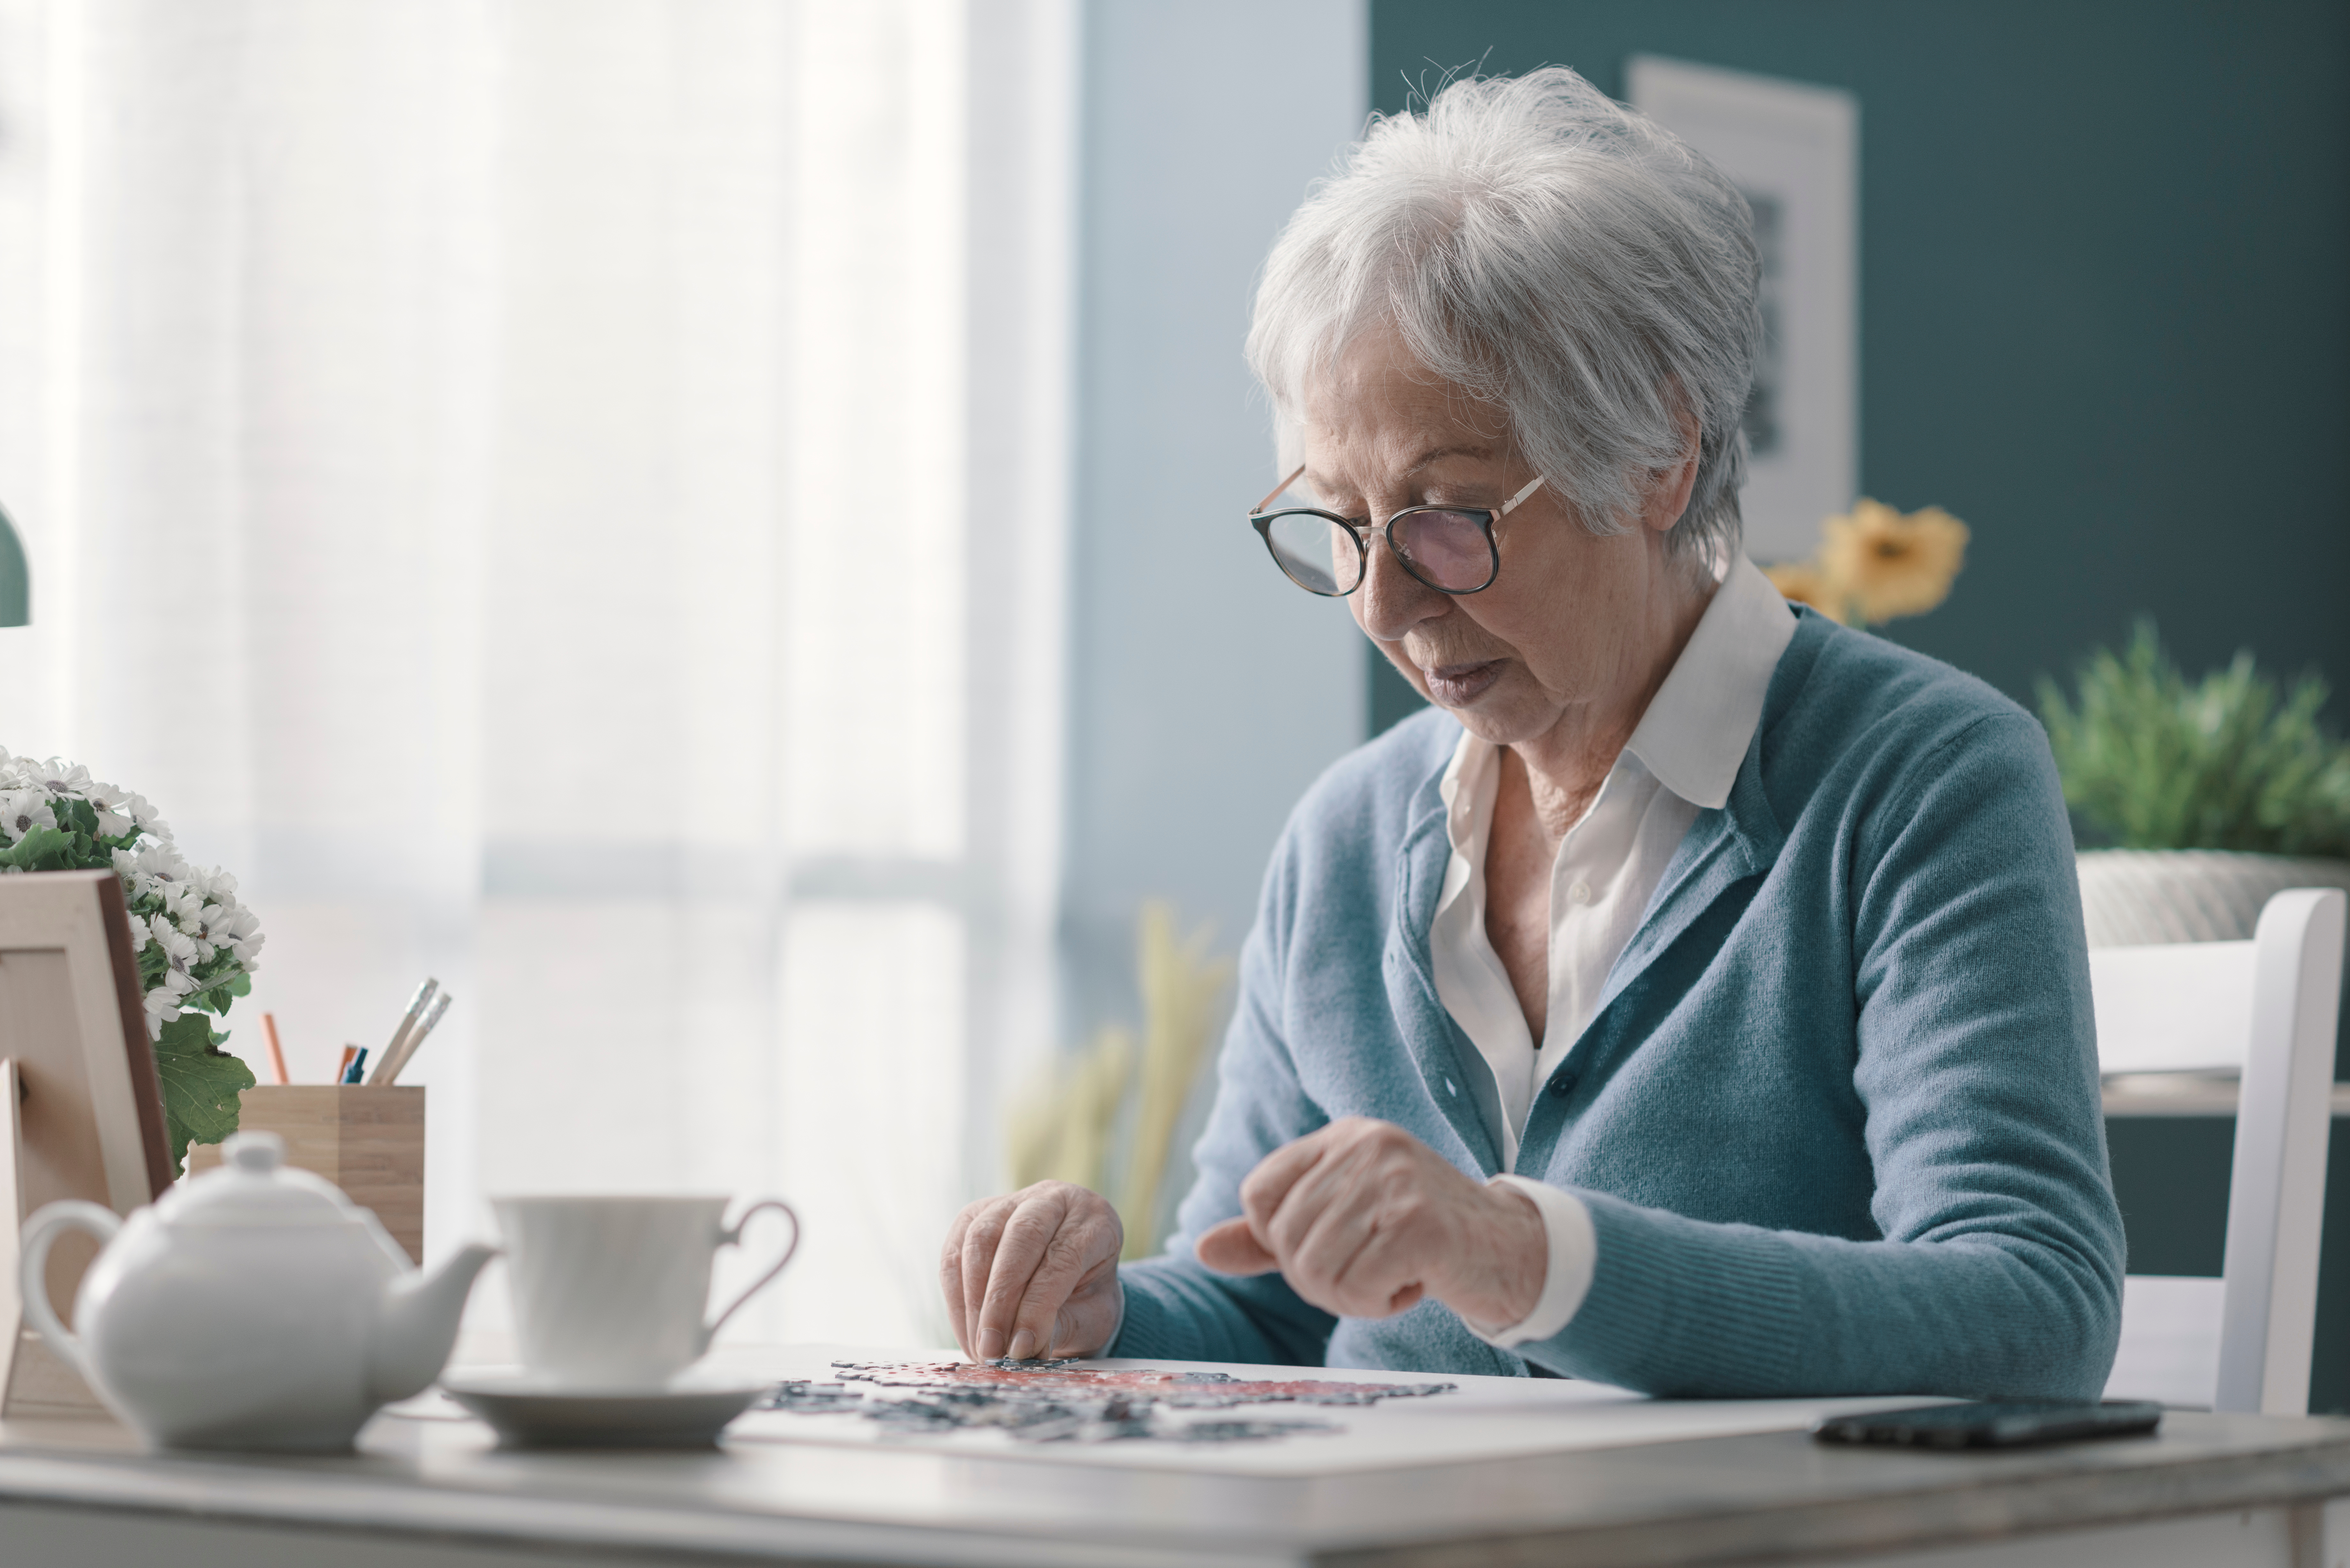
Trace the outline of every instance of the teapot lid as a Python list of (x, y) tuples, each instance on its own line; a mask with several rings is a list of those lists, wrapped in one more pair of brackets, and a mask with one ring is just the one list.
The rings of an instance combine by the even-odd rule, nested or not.
[(285, 1141), (275, 1132), (255, 1130), (237, 1133), (224, 1143), (222, 1166), (181, 1185), (156, 1205), (157, 1219), (165, 1224), (214, 1226), (250, 1225), (281, 1226), (348, 1223), (361, 1212), (341, 1190), (313, 1173), (285, 1166)]

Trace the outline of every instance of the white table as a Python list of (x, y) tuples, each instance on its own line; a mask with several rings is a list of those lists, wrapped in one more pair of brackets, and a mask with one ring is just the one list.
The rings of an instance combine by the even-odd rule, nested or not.
[[(1947, 1455), (1825, 1448), (1792, 1430), (1310, 1475), (1210, 1473), (995, 1455), (746, 1441), (702, 1454), (500, 1452), (482, 1428), (452, 1421), (378, 1418), (352, 1457), (143, 1456), (121, 1429), (98, 1421), (0, 1425), (0, 1563), (368, 1568), (509, 1568), (562, 1563), (868, 1563), (949, 1565), (1379, 1564), (1403, 1568), (1475, 1563), (1632, 1564), (1834, 1562), (1960, 1568), (2062, 1561), (2070, 1568), (2220, 1563), (2327, 1564), (2328, 1500), (2350, 1493), (2350, 1421), (2170, 1413), (2159, 1436), (2017, 1452)], [(1741, 1419), (1743, 1407), (1690, 1406), (1668, 1417)]]

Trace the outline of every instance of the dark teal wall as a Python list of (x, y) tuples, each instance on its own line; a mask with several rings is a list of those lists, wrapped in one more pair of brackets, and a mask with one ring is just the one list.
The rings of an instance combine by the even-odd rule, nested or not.
[[(1967, 569), (1947, 606), (1889, 634), (1980, 675), (2019, 698), (2147, 611), (2190, 670), (2219, 664), (2242, 645), (2286, 673), (2313, 664), (2350, 688), (2350, 498), (2342, 473), (2350, 398), (2350, 6), (2338, 0), (1373, 0), (1373, 104), (1394, 112), (1416, 85), (1467, 64), (1498, 74), (1563, 62), (1620, 95), (1626, 57), (1643, 51), (1849, 88), (1862, 103), (1862, 489), (1903, 509), (1941, 504), (1975, 530)], [(1399, 717), (1418, 699), (1391, 673), (1375, 687), (1374, 718)], [(2350, 691), (2332, 709), (2350, 719)]]
[[(1373, 104), (1386, 112), (1463, 64), (1499, 73), (1564, 62), (1620, 96), (1627, 56), (1648, 52), (1846, 88), (1861, 99), (1862, 490), (1900, 508), (1944, 504), (1975, 530), (1967, 569), (1948, 605), (1888, 634), (1981, 676), (2019, 699), (2148, 611), (2189, 670), (2210, 668), (2246, 645), (2281, 672), (2315, 665), (2337, 683), (2336, 721), (2350, 720), (2350, 495), (2341, 474), (2350, 431), (2350, 5), (2296, 0), (2197, 4), (2178, 0), (1373, 0)], [(2115, 1176), (2138, 1272), (2218, 1273), (2231, 1130), (2226, 1122), (2158, 1118), (2111, 1126)], [(2350, 1407), (2350, 1126), (2337, 1120), (2311, 1403), (2321, 1411)], [(1374, 659), (1375, 728), (1419, 705), (1410, 688)]]

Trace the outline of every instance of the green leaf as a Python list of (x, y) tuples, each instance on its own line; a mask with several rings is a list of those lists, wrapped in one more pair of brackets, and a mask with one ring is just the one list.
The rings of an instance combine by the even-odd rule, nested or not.
[(185, 1150), (191, 1143), (217, 1144), (238, 1129), (242, 1091), (256, 1084), (251, 1070), (239, 1059), (217, 1049), (228, 1036), (213, 1033), (203, 1014), (183, 1010), (179, 1018), (163, 1025), (154, 1048), (168, 1139), (175, 1176), (183, 1172)]
[(52, 871), (81, 868), (73, 857), (73, 836), (68, 832), (55, 828), (37, 827), (30, 830), (15, 845), (0, 853), (0, 862), (16, 866), (26, 871)]

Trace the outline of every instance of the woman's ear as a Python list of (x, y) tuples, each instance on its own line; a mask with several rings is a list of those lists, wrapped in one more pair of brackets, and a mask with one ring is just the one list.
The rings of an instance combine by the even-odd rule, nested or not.
[(1701, 428), (1696, 417), (1676, 399), (1675, 418), (1682, 437), (1681, 454), (1672, 466), (1652, 472), (1640, 521), (1647, 529), (1661, 534), (1677, 524), (1688, 509), (1701, 453)]

